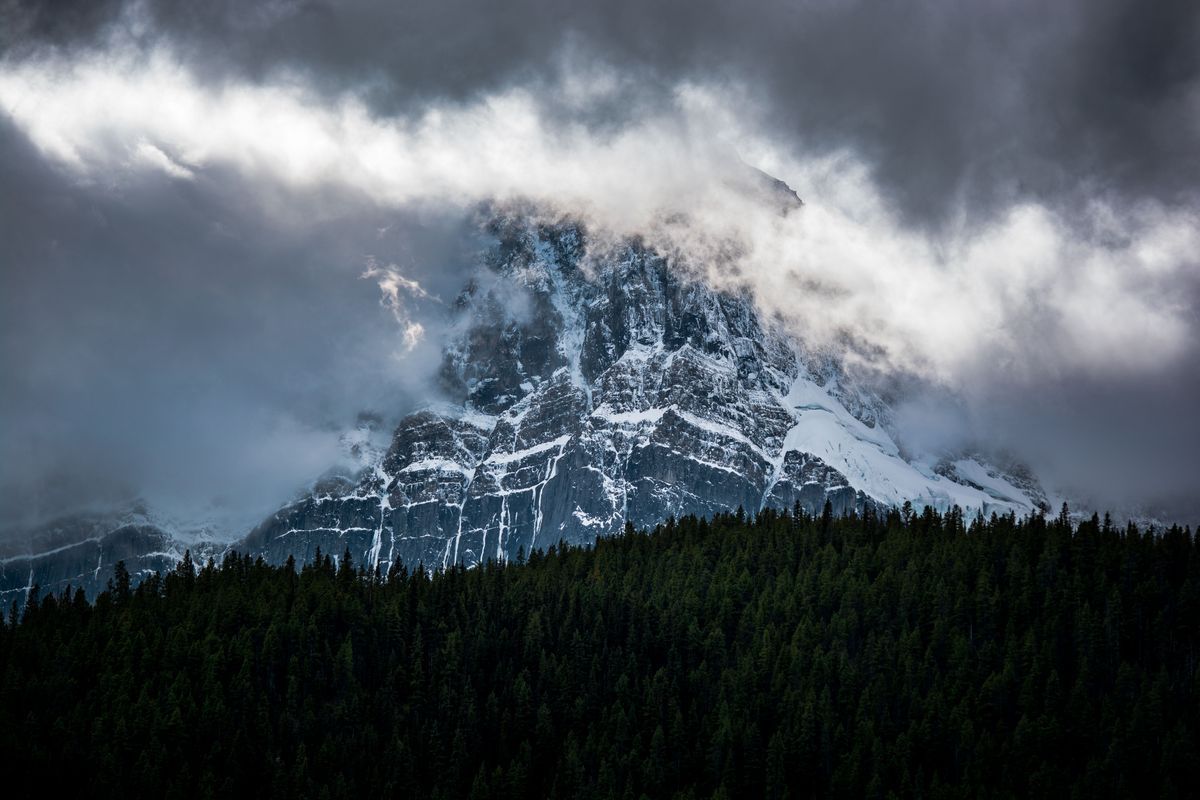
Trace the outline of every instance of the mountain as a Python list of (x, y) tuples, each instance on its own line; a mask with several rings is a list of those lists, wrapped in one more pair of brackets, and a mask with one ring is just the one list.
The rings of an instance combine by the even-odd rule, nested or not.
[[(437, 567), (511, 558), (559, 542), (588, 543), (633, 525), (650, 525), (672, 516), (779, 507), (820, 513), (827, 501), (835, 514), (904, 505), (1023, 514), (1047, 503), (1035, 478), (1018, 468), (1001, 469), (977, 455), (958, 454), (933, 461), (909, 460), (898, 445), (891, 408), (882, 396), (848, 372), (835, 354), (812, 350), (758, 314), (752, 297), (715, 290), (636, 238), (608, 244), (590, 241), (586, 227), (575, 221), (542, 222), (534, 212), (512, 209), (492, 214), (486, 229), (495, 243), (484, 255), (477, 276), (453, 303), (454, 330), (439, 372), (445, 401), (402, 418), (389, 440), (379, 418), (365, 415), (343, 439), (348, 467), (332, 471), (233, 545), (274, 562), (311, 560), (318, 548), (339, 557), (348, 549), (356, 563), (387, 570), (396, 563)], [(7, 550), (0, 552), (0, 601), (22, 600), (31, 585), (57, 592), (70, 583), (93, 595), (105, 585), (117, 560), (125, 560), (134, 577), (173, 566), (187, 547), (199, 561), (226, 548), (212, 525), (188, 526), (134, 504), (113, 511), (72, 514), (5, 537)], [(759, 172), (745, 187), (787, 213), (801, 204), (791, 189)]]
[(6, 609), (14, 601), (22, 605), (29, 590), (36, 585), (43, 594), (48, 591), (59, 593), (67, 586), (82, 588), (90, 598), (105, 588), (118, 561), (124, 561), (134, 581), (154, 572), (173, 569), (188, 547), (199, 558), (218, 552), (223, 547), (212, 539), (185, 535), (181, 527), (154, 514), (140, 501), (106, 508), (78, 511), (6, 532), (0, 539), (0, 601)]
[(264, 521), (240, 546), (274, 561), (311, 559), (318, 548), (338, 556), (348, 549), (356, 563), (387, 570), (395, 562), (437, 567), (511, 558), (564, 540), (575, 544), (674, 516), (797, 505), (818, 514), (829, 501), (835, 514), (904, 503), (1025, 514), (1045, 499), (1028, 475), (1006, 473), (973, 457), (926, 465), (907, 461), (889, 430), (891, 410), (877, 394), (858, 384), (830, 354), (812, 352), (759, 317), (751, 297), (714, 291), (635, 239), (592, 253), (586, 230), (577, 222), (540, 223), (527, 213), (498, 214), (488, 227), (496, 242), (482, 277), (466, 288), (455, 304), (460, 333), (446, 351), (440, 377), (451, 400), (402, 419), (386, 452), (358, 477), (332, 479)]

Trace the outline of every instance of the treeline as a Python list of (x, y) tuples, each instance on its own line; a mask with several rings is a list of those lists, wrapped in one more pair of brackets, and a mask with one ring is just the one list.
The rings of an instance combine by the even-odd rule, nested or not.
[(1151, 535), (1098, 520), (976, 518), (926, 512), (843, 518), (772, 512), (670, 521), (651, 532), (627, 532), (587, 548), (558, 546), (518, 564), (373, 576), (329, 555), (298, 571), (235, 554), (195, 571), (190, 562), (132, 588), (122, 569), (93, 606), (79, 593), (41, 598), (0, 631), (0, 747), (6, 796), (52, 796), (67, 787), (89, 796), (154, 797), (702, 798), (713, 797), (1185, 797), (1200, 788), (1200, 546), (1184, 528)]

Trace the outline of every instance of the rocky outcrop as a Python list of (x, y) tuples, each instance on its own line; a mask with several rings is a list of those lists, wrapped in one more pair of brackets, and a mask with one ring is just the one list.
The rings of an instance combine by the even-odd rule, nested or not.
[(82, 588), (90, 598), (106, 587), (117, 561), (124, 561), (134, 581), (154, 572), (172, 569), (185, 552), (167, 531), (150, 522), (143, 514), (133, 512), (122, 514), (76, 514), (36, 526), (21, 539), (7, 542), (7, 550), (0, 559), (0, 603), (7, 607), (14, 602), (22, 606), (27, 593), (36, 585), (41, 595), (50, 592), (60, 593), (67, 587)]

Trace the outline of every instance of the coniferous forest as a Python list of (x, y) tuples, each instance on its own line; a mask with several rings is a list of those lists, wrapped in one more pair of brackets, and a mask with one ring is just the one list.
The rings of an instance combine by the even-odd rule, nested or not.
[(928, 510), (844, 518), (770, 512), (677, 520), (582, 547), (554, 547), (516, 563), (430, 574), (421, 568), (374, 576), (328, 554), (300, 570), (231, 554), (220, 563), (147, 577), (135, 589), (123, 568), (92, 605), (79, 593), (43, 597), (9, 619), (0, 636), (0, 739), (6, 796), (51, 796), (66, 786), (91, 796), (532, 798), (883, 797), (1187, 797), (1200, 786), (1200, 546), (1184, 528), (1148, 533), (1098, 520), (977, 518)]

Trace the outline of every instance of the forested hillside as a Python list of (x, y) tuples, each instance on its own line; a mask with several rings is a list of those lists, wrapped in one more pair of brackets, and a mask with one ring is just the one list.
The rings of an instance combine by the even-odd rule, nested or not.
[(0, 632), (0, 747), (6, 796), (52, 796), (65, 784), (88, 796), (539, 797), (792, 797), (1189, 796), (1200, 784), (1200, 548), (1185, 529), (1150, 534), (1098, 521), (977, 519), (930, 511), (865, 518), (780, 514), (673, 520), (653, 530), (531, 554), (525, 563), (369, 576), (341, 556), (297, 571), (234, 555), (194, 571), (190, 562), (132, 588), (123, 569), (92, 606), (78, 592), (32, 602)]

